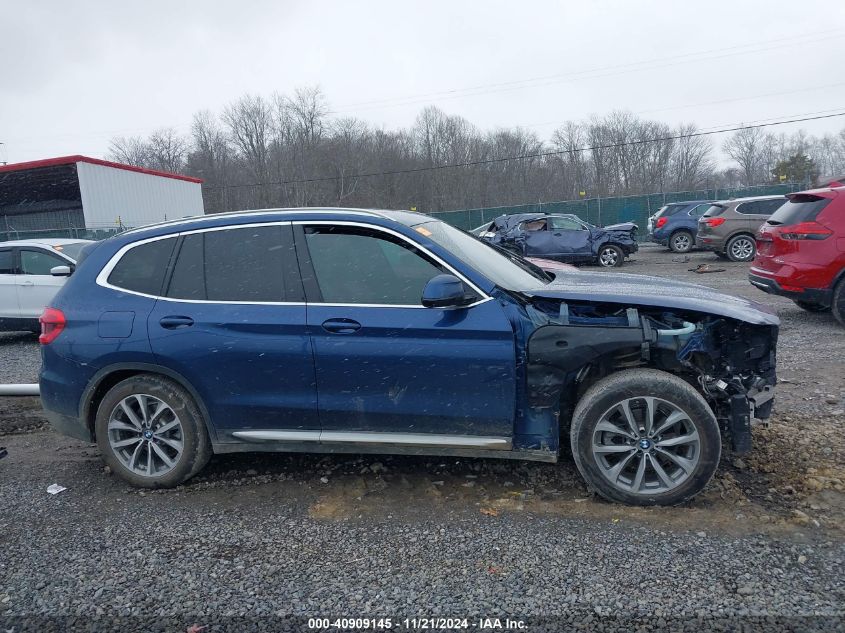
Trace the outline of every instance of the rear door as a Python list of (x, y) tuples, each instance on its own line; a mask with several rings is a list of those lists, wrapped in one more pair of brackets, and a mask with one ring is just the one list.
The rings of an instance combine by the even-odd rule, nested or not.
[(16, 277), (17, 269), (15, 248), (10, 247), (0, 248), (0, 319), (15, 319), (20, 318), (20, 312), (17, 294)]
[(175, 248), (170, 274), (163, 293), (147, 319), (151, 346), (160, 363), (177, 371), (191, 383), (205, 402), (219, 436), (257, 441), (278, 440), (317, 440), (319, 435), (313, 356), (306, 330), (304, 299), (288, 222), (201, 230), (183, 234)]
[(433, 276), (452, 271), (398, 234), (370, 226), (309, 222), (294, 226), (308, 303), (308, 324), (314, 346), (320, 418), (325, 441), (366, 441), (405, 444), (425, 441), (429, 445), (486, 448), (508, 448), (512, 437), (515, 408), (515, 354), (513, 330), (500, 305), (464, 284), (479, 300), (465, 309), (447, 310), (421, 306), (422, 289)]
[(19, 273), (16, 280), (20, 317), (28, 319), (37, 319), (66, 281), (66, 277), (53, 277), (50, 272), (53, 267), (71, 265), (70, 261), (45, 249), (27, 247), (19, 247)]

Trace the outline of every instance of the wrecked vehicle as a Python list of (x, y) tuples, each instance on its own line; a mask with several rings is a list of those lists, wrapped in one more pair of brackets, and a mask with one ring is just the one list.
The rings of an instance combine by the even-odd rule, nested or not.
[(590, 271), (552, 277), (443, 222), (410, 212), (321, 209), (290, 209), (218, 214), (131, 230), (96, 244), (42, 316), (40, 394), (47, 416), (58, 431), (97, 444), (107, 464), (130, 483), (143, 487), (174, 487), (200, 471), (213, 453), (250, 451), (419, 454), (557, 461), (562, 450), (571, 450), (586, 483), (607, 499), (636, 505), (675, 504), (689, 499), (705, 486), (719, 464), (723, 433), (738, 454), (750, 450), (752, 418), (767, 418), (772, 410), (778, 318), (765, 307), (697, 285), (634, 275)]
[(604, 267), (617, 267), (622, 265), (625, 258), (638, 250), (636, 235), (638, 228), (636, 224), (629, 222), (602, 227), (592, 225), (571, 214), (526, 213), (499, 216), (491, 222), (474, 229), (472, 233), (495, 244), (526, 257), (535, 257), (573, 263), (596, 263)]

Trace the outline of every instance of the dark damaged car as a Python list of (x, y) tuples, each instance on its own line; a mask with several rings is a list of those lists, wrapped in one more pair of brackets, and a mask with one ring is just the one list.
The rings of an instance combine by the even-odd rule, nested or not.
[(501, 247), (527, 257), (543, 258), (571, 263), (596, 263), (604, 267), (622, 266), (625, 258), (638, 250), (636, 235), (638, 228), (636, 224), (629, 222), (602, 227), (592, 225), (571, 214), (557, 214), (532, 213), (499, 216), (492, 221), (475, 229), (471, 232)]
[(139, 487), (174, 487), (200, 471), (213, 454), (246, 451), (420, 454), (553, 461), (569, 449), (588, 484), (607, 499), (638, 505), (677, 504), (700, 492), (717, 469), (724, 436), (738, 454), (750, 450), (752, 418), (767, 418), (772, 408), (778, 319), (766, 307), (693, 284), (641, 276), (595, 272), (549, 274), (431, 217), (405, 212), (326, 209), (292, 209), (220, 214), (129, 231), (94, 246), (42, 316), (41, 400), (53, 425), (60, 432), (97, 444), (112, 471)]

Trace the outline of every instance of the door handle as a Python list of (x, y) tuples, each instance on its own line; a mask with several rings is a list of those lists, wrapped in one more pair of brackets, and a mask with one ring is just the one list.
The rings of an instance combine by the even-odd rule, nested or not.
[(162, 328), (171, 330), (183, 328), (191, 326), (195, 323), (192, 318), (185, 316), (165, 316), (160, 319), (160, 324)]
[(28, 280), (19, 284), (20, 286), (25, 287), (29, 287), (34, 286), (34, 282)]
[(355, 320), (344, 318), (327, 319), (322, 324), (323, 329), (331, 333), (346, 334), (350, 334), (355, 332), (361, 328), (361, 324)]

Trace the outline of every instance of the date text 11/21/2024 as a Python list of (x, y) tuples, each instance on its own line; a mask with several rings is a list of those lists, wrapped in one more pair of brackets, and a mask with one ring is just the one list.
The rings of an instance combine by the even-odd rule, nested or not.
[(403, 630), (525, 630), (527, 626), (522, 619), (481, 617), (477, 618), (428, 617), (398, 618), (386, 618), (309, 618), (307, 625), (309, 630)]

